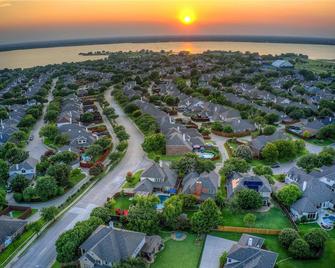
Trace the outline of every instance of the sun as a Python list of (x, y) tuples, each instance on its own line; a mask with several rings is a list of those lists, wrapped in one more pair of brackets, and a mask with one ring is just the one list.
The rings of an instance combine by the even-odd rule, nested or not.
[(180, 22), (184, 24), (185, 25), (189, 25), (195, 22), (196, 17), (194, 11), (190, 9), (185, 9), (180, 12), (179, 17)]
[(192, 16), (187, 15), (182, 18), (182, 22), (187, 25), (192, 23), (193, 21), (191, 17)]

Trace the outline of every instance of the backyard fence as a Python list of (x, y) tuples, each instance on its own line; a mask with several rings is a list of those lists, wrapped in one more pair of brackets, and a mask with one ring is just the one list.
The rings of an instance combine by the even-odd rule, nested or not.
[(276, 195), (272, 193), (271, 196), (273, 200), (281, 209), (286, 215), (294, 229), (297, 230), (298, 230), (298, 227), (296, 223), (292, 217), (292, 215), (286, 207), (281, 204), (277, 198), (277, 196)]
[(221, 131), (218, 131), (212, 130), (212, 133), (218, 136), (221, 136), (230, 138), (237, 137), (235, 138), (239, 137), (243, 137), (248, 136), (252, 133), (250, 131), (246, 131), (233, 133), (229, 133)]
[(32, 213), (32, 209), (29, 207), (20, 206), (16, 206), (8, 205), (4, 210), (0, 211), (0, 216), (4, 215), (8, 215), (13, 211), (21, 211), (22, 213), (18, 218), (18, 219), (22, 219), (24, 220), (28, 218)]
[(278, 235), (281, 231), (282, 230), (276, 229), (272, 229), (254, 228), (241, 227), (229, 226), (218, 226), (217, 231), (228, 232), (247, 233), (251, 233), (269, 235)]

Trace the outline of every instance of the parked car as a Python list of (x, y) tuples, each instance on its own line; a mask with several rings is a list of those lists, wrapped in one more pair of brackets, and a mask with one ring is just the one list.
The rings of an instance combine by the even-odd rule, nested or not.
[(32, 134), (29, 138), (30, 142), (31, 141), (35, 138), (34, 137)]

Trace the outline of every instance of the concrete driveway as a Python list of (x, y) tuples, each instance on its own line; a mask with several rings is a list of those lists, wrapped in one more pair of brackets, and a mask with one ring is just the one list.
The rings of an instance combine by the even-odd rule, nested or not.
[(207, 235), (201, 261), (199, 268), (218, 268), (220, 263), (219, 264), (219, 259), (222, 254), (224, 251), (228, 252), (235, 243), (236, 245), (236, 241), (234, 241), (209, 235)]

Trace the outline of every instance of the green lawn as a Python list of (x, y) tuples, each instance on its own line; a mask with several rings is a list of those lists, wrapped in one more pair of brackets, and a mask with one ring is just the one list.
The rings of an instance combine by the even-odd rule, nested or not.
[(57, 261), (55, 261), (51, 267), (52, 268), (61, 268), (61, 264)]
[(87, 176), (83, 173), (82, 173), (80, 169), (75, 169), (71, 172), (69, 180), (72, 186), (76, 185), (79, 182)]
[(335, 63), (333, 60), (310, 60), (310, 59), (305, 62), (301, 63), (296, 63), (294, 67), (300, 70), (301, 69), (306, 69), (314, 72), (318, 74), (328, 72), (334, 73), (334, 69)]
[[(261, 228), (276, 229), (280, 229), (288, 227), (292, 227), (290, 222), (280, 208), (275, 206), (271, 208), (268, 212), (258, 212), (252, 213), (256, 215), (256, 221), (254, 227)], [(228, 209), (223, 209), (223, 221), (224, 225), (229, 226), (234, 226), (245, 227), (243, 220), (243, 218), (247, 212), (241, 212), (237, 213), (233, 212)]]
[(4, 263), (10, 256), (14, 251), (21, 247), (32, 237), (34, 233), (33, 230), (27, 230), (9, 245), (0, 255), (0, 267), (4, 267), (5, 266)]
[(310, 140), (307, 140), (307, 142), (313, 144), (321, 146), (326, 146), (330, 145), (335, 142), (335, 141), (329, 139), (327, 140), (312, 139), (308, 139)]
[(132, 181), (131, 182), (127, 182), (126, 180), (126, 183), (121, 187), (124, 188), (132, 188), (136, 186), (140, 181), (140, 177), (143, 171), (144, 170), (138, 170), (138, 171), (134, 173), (132, 177)]
[[(265, 248), (272, 251), (277, 252), (279, 255), (277, 260), (278, 264), (278, 268), (315, 268), (313, 267), (322, 268), (327, 268), (334, 267), (330, 265), (335, 263), (335, 230), (331, 230), (333, 231), (328, 232), (330, 238), (327, 240), (325, 250), (323, 255), (320, 259), (314, 260), (295, 260), (291, 258), (288, 254), (286, 250), (281, 247), (278, 241), (277, 236), (267, 235), (254, 234), (254, 235), (265, 238)], [(240, 240), (241, 233), (215, 232), (212, 233), (212, 235), (236, 241)], [(318, 224), (306, 224), (302, 225), (299, 225), (299, 228), (301, 235), (307, 231), (312, 228), (318, 228)]]
[(132, 202), (131, 201), (129, 198), (130, 197), (122, 196), (121, 197), (115, 198), (116, 203), (114, 207), (117, 208), (124, 210), (124, 209), (128, 209)]
[(196, 234), (187, 234), (187, 238), (182, 241), (175, 241), (166, 236), (169, 240), (165, 242), (165, 248), (158, 254), (156, 258), (155, 263), (150, 266), (152, 268), (193, 268), (198, 267), (198, 263), (199, 263), (203, 245), (204, 241), (198, 242), (196, 240)]

